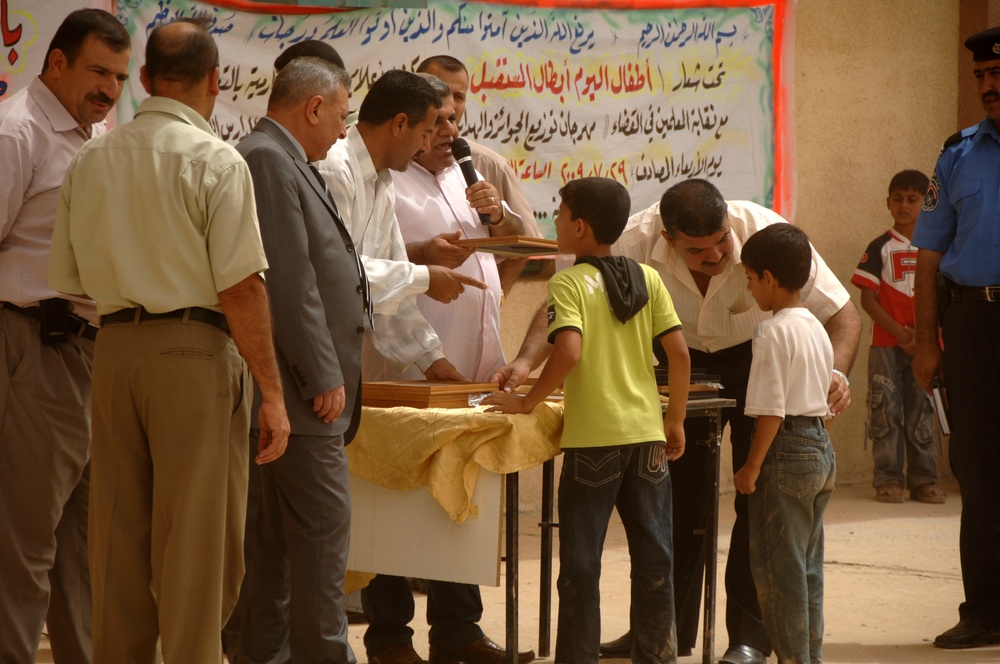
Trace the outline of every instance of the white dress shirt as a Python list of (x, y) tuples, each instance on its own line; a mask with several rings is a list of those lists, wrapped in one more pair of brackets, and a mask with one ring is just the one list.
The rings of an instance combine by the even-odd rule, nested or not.
[[(663, 227), (658, 203), (632, 216), (613, 250), (614, 254), (628, 257), (656, 268), (666, 285), (682, 323), (684, 336), (690, 348), (706, 352), (714, 352), (749, 341), (758, 322), (770, 318), (771, 314), (760, 310), (747, 288), (747, 279), (740, 257), (743, 244), (752, 234), (773, 223), (788, 223), (775, 212), (749, 201), (727, 201), (729, 221), (733, 236), (733, 253), (722, 274), (712, 277), (705, 295), (701, 293), (682, 258), (662, 236)], [(849, 301), (850, 296), (814, 248), (810, 276), (802, 291), (802, 302), (823, 325)]]
[(346, 139), (335, 143), (324, 160), (316, 164), (333, 196), (338, 208), (361, 255), (370, 285), (374, 328), (368, 330), (363, 367), (364, 381), (382, 380), (374, 370), (372, 363), (387, 362), (398, 372), (413, 366), (420, 379), (431, 364), (444, 356), (439, 338), (417, 308), (415, 296), (428, 290), (430, 281), (428, 267), (415, 265), (409, 261), (396, 219), (393, 180), (389, 170), (377, 171), (357, 126), (351, 126)]
[[(484, 282), (489, 287), (485, 290), (469, 287), (454, 301), (444, 304), (423, 295), (417, 297), (417, 305), (442, 341), (444, 354), (462, 375), (474, 381), (486, 381), (505, 363), (499, 334), (499, 307), (502, 293), (494, 255), (475, 251), (456, 271)], [(461, 231), (465, 238), (489, 238), (489, 228), (483, 225), (467, 201), (465, 193), (467, 186), (457, 162), (433, 174), (414, 162), (405, 173), (392, 173), (396, 191), (396, 215), (404, 241), (408, 243), (423, 241), (442, 233)], [(413, 379), (419, 377), (411, 370), (397, 376), (387, 370), (386, 379)]]
[[(86, 132), (37, 76), (22, 90), (0, 104), (0, 240), (0, 300), (22, 307), (35, 306), (43, 299), (62, 298), (72, 301), (72, 312), (96, 324), (97, 320), (96, 308), (92, 300), (63, 294), (48, 286), (50, 246), (61, 184), (71, 161), (89, 137)], [(105, 122), (92, 125), (93, 136), (104, 132)]]

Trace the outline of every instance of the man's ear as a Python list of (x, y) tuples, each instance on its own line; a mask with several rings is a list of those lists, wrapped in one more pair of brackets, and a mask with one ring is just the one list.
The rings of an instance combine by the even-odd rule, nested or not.
[(324, 99), (322, 95), (314, 95), (307, 100), (305, 104), (304, 110), (306, 122), (313, 126), (320, 124), (320, 116), (324, 102)]
[(146, 69), (146, 65), (142, 65), (140, 68), (140, 81), (144, 89), (147, 93), (152, 96), (153, 94), (149, 77)]
[(760, 281), (769, 287), (773, 287), (778, 285), (778, 282), (771, 271), (766, 268), (760, 276)]
[(668, 234), (666, 230), (662, 230), (661, 233), (662, 237), (666, 240), (668, 244), (671, 248), (675, 248), (676, 240)]
[(220, 70), (219, 65), (215, 65), (207, 77), (207, 92), (209, 96), (214, 97), (218, 96), (221, 92), (219, 80)]
[(408, 116), (404, 113), (398, 113), (391, 121), (392, 136), (397, 137), (403, 133), (403, 132), (409, 124)]

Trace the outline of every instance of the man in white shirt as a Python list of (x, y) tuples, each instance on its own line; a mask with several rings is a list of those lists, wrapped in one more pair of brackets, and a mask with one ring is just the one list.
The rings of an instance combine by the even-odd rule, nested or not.
[(399, 372), (412, 366), (427, 380), (464, 380), (462, 376), (445, 357), (438, 336), (419, 311), (413, 296), (424, 293), (441, 302), (450, 302), (459, 296), (467, 286), (482, 289), (486, 287), (482, 282), (439, 265), (415, 265), (409, 261), (394, 211), (395, 199), (391, 171), (405, 171), (420, 152), (427, 150), (436, 125), (441, 99), (427, 81), (409, 72), (395, 70), (386, 73), (373, 84), (360, 107), (358, 123), (349, 129), (347, 138), (336, 143), (318, 167), (332, 194), (361, 255), (371, 288), (373, 323), (365, 343), (365, 380), (377, 380), (369, 372), (368, 361), (386, 361)]
[[(441, 240), (446, 236), (489, 237), (478, 215), (485, 214), (499, 226), (508, 215), (493, 185), (481, 181), (468, 188), (451, 154), (450, 143), (457, 136), (454, 102), (448, 88), (441, 80), (428, 77), (443, 104), (434, 112), (435, 124), (429, 148), (422, 151), (408, 168), (393, 168), (395, 218), (411, 258), (428, 258), (431, 265), (442, 260), (441, 251), (456, 266), (454, 273), (484, 287), (465, 289), (450, 303), (442, 303), (422, 294), (417, 297), (418, 315), (428, 321), (446, 356), (457, 364), (452, 370), (473, 380), (484, 380), (504, 363), (498, 329), (500, 286), (494, 258), (488, 254), (473, 254)], [(483, 633), (478, 624), (484, 611), (478, 586), (430, 580), (428, 607), (430, 662), (444, 663), (461, 661), (470, 664), (503, 664), (507, 653)], [(414, 602), (406, 578), (378, 574), (362, 592), (362, 604), (369, 623), (364, 639), (370, 662), (377, 664), (418, 664), (423, 661), (412, 646), (413, 631), (408, 624), (414, 618)], [(390, 356), (368, 352), (362, 361), (365, 380), (420, 379), (420, 367), (403, 367)], [(533, 652), (518, 654), (522, 664), (535, 658)], [(375, 337), (380, 334), (380, 320), (375, 321)], [(367, 97), (361, 108), (363, 118), (368, 101)]]
[[(502, 199), (523, 226), (517, 233), (533, 237), (541, 237), (533, 211), (521, 186), (520, 181), (507, 159), (489, 148), (466, 137), (472, 156), (472, 163), (485, 180), (497, 188)], [(417, 71), (434, 75), (446, 83), (451, 90), (454, 100), (458, 127), (462, 127), (470, 81), (467, 69), (461, 61), (451, 56), (442, 54), (428, 57), (418, 65)], [(505, 295), (509, 293), (511, 287), (524, 268), (528, 259), (513, 259), (509, 258), (498, 264), (501, 286)]]
[(0, 565), (3, 570), (3, 590), (0, 595), (0, 662), (33, 662), (45, 622), (55, 662), (90, 662), (92, 634), (91, 588), (87, 552), (90, 420), (89, 397), (97, 312), (91, 300), (64, 296), (48, 286), (48, 261), (59, 188), (70, 162), (86, 140), (105, 131), (104, 119), (119, 98), (128, 75), (130, 41), (127, 31), (111, 14), (99, 9), (82, 9), (68, 14), (51, 41), (41, 72), (27, 87), (0, 104), (0, 276), (0, 418), (4, 460), (0, 465)]
[[(771, 315), (759, 309), (746, 287), (746, 277), (740, 263), (740, 250), (746, 239), (765, 226), (786, 221), (777, 214), (749, 201), (725, 201), (717, 188), (707, 180), (686, 180), (668, 189), (659, 203), (633, 216), (612, 252), (655, 267), (670, 292), (690, 349), (692, 368), (721, 377), (721, 396), (737, 400), (737, 407), (723, 411), (723, 421), (730, 423), (734, 468), (741, 468), (748, 455), (754, 420), (743, 414), (751, 356), (751, 338), (756, 323)], [(689, 443), (684, 456), (671, 463), (675, 511), (674, 520), (675, 597), (677, 602), (678, 654), (685, 655), (694, 645), (698, 628), (702, 577), (707, 546), (703, 533), (710, 487), (707, 483), (708, 447)], [(728, 648), (720, 664), (763, 664), (772, 648), (763, 625), (750, 569), (746, 495), (735, 496), (736, 515), (726, 573)], [(835, 416), (851, 405), (847, 375), (856, 356), (862, 324), (847, 292), (816, 251), (809, 280), (802, 291), (803, 304), (824, 324), (834, 349), (834, 368), (828, 400)], [(546, 354), (544, 305), (516, 359), (495, 376), (509, 389), (521, 383)], [(631, 649), (630, 633), (601, 647), (604, 656), (617, 656)], [(685, 423), (688, 441), (705, 440), (704, 419), (693, 418)]]

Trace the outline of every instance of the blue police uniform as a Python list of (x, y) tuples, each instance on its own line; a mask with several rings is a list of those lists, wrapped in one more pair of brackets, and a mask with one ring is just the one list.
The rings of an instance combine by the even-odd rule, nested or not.
[[(996, 413), (1000, 412), (1000, 135), (994, 122), (988, 118), (948, 139), (938, 160), (912, 242), (914, 246), (942, 254), (939, 270), (948, 280), (947, 293), (939, 292), (939, 297), (949, 300), (942, 324), (944, 344), (944, 376), (949, 399), (952, 430), (950, 460), (961, 489), (962, 504), (960, 550), (965, 598), (959, 609), (961, 620), (975, 620), (992, 633), (986, 641), (1000, 638), (1000, 518), (1000, 431), (996, 424)], [(943, 645), (935, 642), (942, 647), (970, 647), (966, 645)]]

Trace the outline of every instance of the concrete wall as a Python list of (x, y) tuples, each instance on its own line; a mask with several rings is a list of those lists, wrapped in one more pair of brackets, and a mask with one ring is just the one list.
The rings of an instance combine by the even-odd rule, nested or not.
[[(867, 243), (892, 224), (885, 203), (888, 181), (900, 169), (915, 168), (931, 174), (942, 141), (956, 130), (959, 56), (959, 1), (945, 0), (800, 0), (795, 7), (794, 87), (797, 190), (796, 223), (806, 230), (835, 273), (847, 284)], [(861, 311), (857, 288), (847, 285), (864, 322), (861, 350), (851, 374), (853, 406), (832, 424), (831, 433), (837, 449), (838, 479), (841, 484), (871, 483), (871, 451), (865, 447), (867, 361), (872, 321)], [(544, 276), (519, 280), (502, 310), (506, 352), (513, 358), (532, 313), (544, 297)], [(523, 473), (521, 503), (525, 508), (538, 500), (538, 469)], [(726, 450), (723, 485), (730, 489), (732, 472)]]

